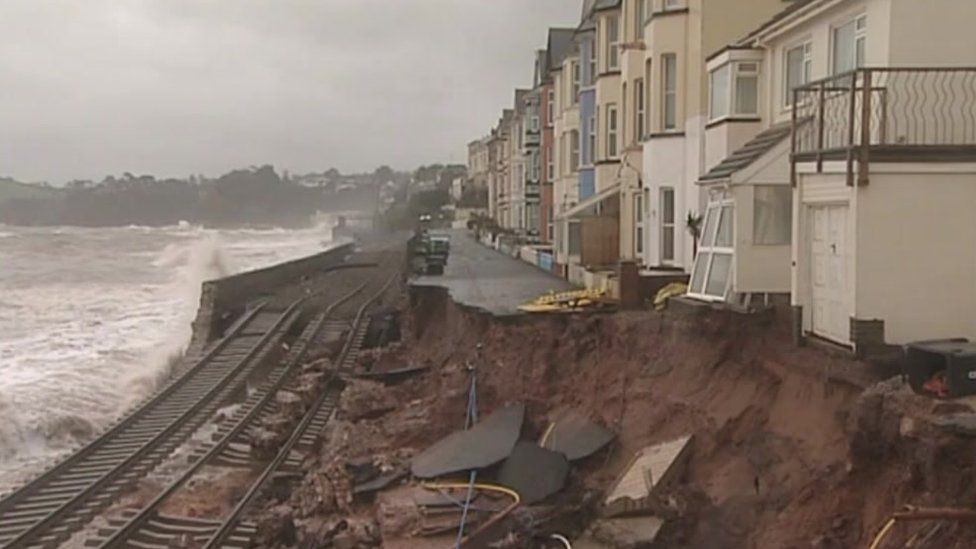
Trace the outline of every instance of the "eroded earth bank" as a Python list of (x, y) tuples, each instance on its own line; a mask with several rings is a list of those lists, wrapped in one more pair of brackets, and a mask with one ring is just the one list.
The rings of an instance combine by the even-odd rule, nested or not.
[[(791, 340), (787, 322), (774, 316), (678, 311), (496, 318), (458, 307), (442, 290), (417, 288), (397, 307), (376, 313), (372, 337), (378, 346), (364, 356), (363, 369), (375, 374), (408, 368), (403, 374), (350, 380), (316, 454), (305, 461), (301, 478), (284, 478), (259, 514), (260, 541), (266, 547), (452, 547), (458, 530), (466, 490), (444, 488), (444, 481), (468, 482), (467, 472), (438, 479), (440, 490), (410, 475), (411, 460), (451, 433), (463, 429), (473, 369), (477, 378), (477, 407), (482, 418), (508, 404), (525, 403), (520, 440), (545, 441), (553, 420), (569, 412), (589, 419), (616, 435), (610, 445), (571, 463), (564, 486), (548, 498), (512, 509), (508, 498), (479, 490), (466, 518), (465, 547), (564, 547), (550, 536), (562, 534), (577, 547), (677, 547), (718, 548), (867, 547), (892, 514), (907, 507), (961, 507), (971, 505), (976, 494), (973, 481), (973, 410), (965, 403), (939, 403), (913, 394), (897, 376), (887, 379), (871, 366), (815, 348), (796, 348)], [(606, 499), (643, 448), (691, 436), (668, 479), (645, 479), (645, 500), (610, 510)], [(963, 521), (936, 519), (896, 522), (878, 547), (976, 547), (976, 530)], [(628, 521), (661, 525), (653, 544), (614, 528)], [(322, 348), (307, 367), (311, 371), (328, 369), (333, 350)], [(497, 483), (500, 465), (478, 471), (478, 482)]]

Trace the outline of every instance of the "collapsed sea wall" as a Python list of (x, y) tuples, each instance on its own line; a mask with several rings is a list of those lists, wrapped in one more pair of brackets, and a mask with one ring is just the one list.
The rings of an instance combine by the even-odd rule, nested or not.
[(200, 300), (196, 316), (192, 324), (193, 334), (187, 353), (189, 355), (200, 352), (205, 345), (217, 337), (247, 308), (248, 304), (265, 297), (281, 287), (299, 280), (303, 277), (343, 264), (354, 248), (353, 242), (336, 245), (320, 253), (258, 269), (204, 282), (202, 286)]

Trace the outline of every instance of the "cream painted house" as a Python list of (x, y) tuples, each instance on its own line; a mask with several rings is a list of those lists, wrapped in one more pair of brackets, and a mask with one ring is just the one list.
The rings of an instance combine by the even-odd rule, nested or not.
[(722, 0), (647, 0), (644, 10), (643, 41), (643, 85), (646, 95), (642, 171), (643, 195), (642, 203), (643, 263), (647, 268), (667, 267), (691, 271), (695, 254), (695, 240), (688, 229), (687, 218), (704, 215), (705, 193), (696, 181), (711, 167), (706, 164), (705, 139), (708, 105), (708, 74), (706, 68), (706, 56), (733, 41), (783, 9), (783, 0), (750, 0), (746, 2)]
[(564, 217), (564, 214), (579, 202), (578, 170), (580, 163), (580, 111), (579, 106), (580, 76), (579, 54), (575, 45), (559, 65), (558, 70), (554, 68), (552, 72), (555, 105), (553, 126), (555, 154), (555, 177), (553, 183), (554, 227), (555, 233), (554, 243), (555, 259), (559, 273), (565, 277), (565, 266), (572, 262), (579, 263), (579, 243), (578, 224)]
[[(708, 61), (710, 89), (705, 155), (709, 170), (700, 180), (709, 195), (710, 215), (692, 277), (690, 293), (706, 299), (738, 299), (746, 293), (790, 292), (798, 336), (829, 340), (863, 355), (893, 344), (933, 338), (976, 337), (976, 217), (971, 213), (976, 197), (976, 37), (970, 26), (976, 19), (976, 3), (947, 0), (800, 0)], [(789, 246), (783, 246), (786, 220), (789, 224)]]

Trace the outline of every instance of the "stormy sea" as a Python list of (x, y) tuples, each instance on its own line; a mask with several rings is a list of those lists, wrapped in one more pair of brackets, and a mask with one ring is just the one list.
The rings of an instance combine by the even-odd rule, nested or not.
[(269, 229), (211, 230), (187, 224), (159, 228), (139, 227), (90, 229), (69, 227), (35, 228), (0, 226), (0, 494), (30, 477), (63, 453), (92, 438), (122, 412), (154, 390), (168, 375), (170, 358), (179, 355), (191, 339), (190, 323), (195, 316), (202, 281), (316, 253), (331, 244), (331, 221), (325, 218), (319, 227), (301, 230)]

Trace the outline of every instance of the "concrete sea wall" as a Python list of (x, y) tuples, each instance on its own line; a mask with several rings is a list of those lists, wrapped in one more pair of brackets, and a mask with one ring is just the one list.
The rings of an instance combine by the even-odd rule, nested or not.
[(283, 286), (295, 282), (308, 275), (342, 264), (352, 252), (354, 245), (350, 243), (336, 245), (320, 253), (259, 269), (240, 273), (222, 278), (204, 282), (202, 286), (200, 301), (196, 317), (193, 323), (193, 336), (187, 352), (188, 357), (198, 353), (212, 340), (219, 336), (240, 314), (246, 310), (248, 304), (267, 296)]

